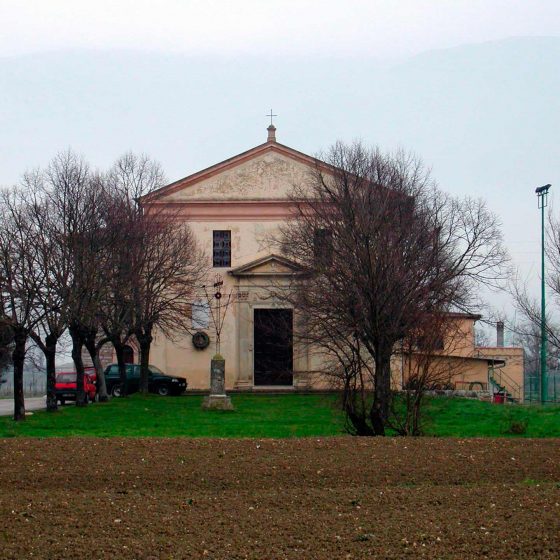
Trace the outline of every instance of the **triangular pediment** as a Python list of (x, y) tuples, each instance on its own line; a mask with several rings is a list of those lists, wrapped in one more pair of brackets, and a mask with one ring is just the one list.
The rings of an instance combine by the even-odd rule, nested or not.
[(286, 200), (295, 185), (304, 185), (311, 179), (311, 172), (319, 166), (325, 171), (331, 170), (328, 165), (310, 156), (276, 142), (267, 142), (248, 151), (170, 184), (141, 198), (143, 204), (159, 203), (204, 202), (209, 201), (216, 202), (239, 201)]
[(279, 255), (272, 254), (250, 262), (229, 271), (229, 274), (239, 277), (256, 276), (288, 276), (299, 275), (305, 273), (304, 269), (296, 263)]

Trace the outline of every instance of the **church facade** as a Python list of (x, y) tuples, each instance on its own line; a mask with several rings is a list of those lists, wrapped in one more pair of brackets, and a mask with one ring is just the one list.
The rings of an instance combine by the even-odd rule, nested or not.
[[(272, 284), (299, 271), (294, 264), (274, 253), (271, 240), (281, 224), (286, 222), (294, 209), (288, 195), (294, 184), (305, 184), (318, 161), (314, 158), (276, 142), (275, 127), (270, 125), (266, 142), (234, 157), (166, 186), (142, 199), (147, 210), (166, 207), (175, 217), (188, 223), (209, 260), (210, 271), (206, 287), (193, 302), (192, 330), (203, 334), (193, 337), (186, 335), (173, 341), (157, 335), (151, 354), (151, 362), (169, 374), (186, 377), (190, 389), (208, 389), (210, 361), (216, 351), (216, 329), (211, 315), (221, 313), (224, 317), (219, 350), (226, 362), (226, 389), (251, 389), (261, 387), (285, 387), (306, 388), (310, 385), (312, 368), (308, 350), (299, 347), (292, 334), (298, 313), (272, 296), (269, 288)], [(222, 294), (219, 302), (211, 296), (218, 291)], [(208, 309), (208, 293), (213, 309)], [(209, 344), (205, 348), (205, 335), (209, 337)]]

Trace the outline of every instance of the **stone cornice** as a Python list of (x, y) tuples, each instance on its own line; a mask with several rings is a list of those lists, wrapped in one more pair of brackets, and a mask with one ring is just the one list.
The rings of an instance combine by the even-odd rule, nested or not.
[(283, 200), (222, 200), (218, 201), (202, 200), (179, 202), (169, 202), (165, 201), (150, 203), (151, 210), (167, 212), (170, 216), (190, 221), (284, 221), (297, 215), (297, 208), (298, 202)]

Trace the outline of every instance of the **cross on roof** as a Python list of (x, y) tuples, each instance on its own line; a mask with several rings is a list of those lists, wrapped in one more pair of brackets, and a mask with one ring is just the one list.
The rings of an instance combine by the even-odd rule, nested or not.
[(272, 122), (273, 117), (277, 116), (279, 115), (273, 114), (272, 109), (271, 109), (269, 114), (265, 115), (268, 117), (270, 117), (270, 125), (273, 126), (273, 120)]

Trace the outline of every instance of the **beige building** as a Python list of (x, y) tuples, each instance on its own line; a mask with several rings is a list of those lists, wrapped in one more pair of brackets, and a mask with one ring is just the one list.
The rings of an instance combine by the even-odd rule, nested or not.
[[(251, 390), (270, 387), (307, 388), (325, 386), (310, 374), (313, 369), (309, 350), (295, 343), (291, 332), (298, 313), (271, 297), (270, 286), (297, 272), (297, 266), (272, 252), (270, 240), (294, 210), (288, 195), (294, 185), (304, 185), (319, 162), (314, 158), (276, 142), (276, 128), (270, 125), (266, 142), (220, 163), (170, 184), (144, 198), (143, 203), (147, 209), (171, 209), (179, 219), (187, 221), (204, 249), (213, 268), (207, 290), (211, 294), (219, 289), (223, 295), (219, 302), (223, 309), (230, 293), (231, 297), (221, 336), (220, 351), (226, 361), (226, 388)], [(204, 335), (193, 339), (189, 335), (173, 341), (161, 336), (156, 336), (151, 355), (151, 362), (169, 374), (187, 378), (190, 389), (208, 389), (210, 361), (216, 350), (214, 330), (203, 289), (193, 306), (193, 329), (210, 336), (210, 344), (204, 348)], [(488, 384), (488, 367), (494, 357), (507, 357), (507, 349), (475, 349), (473, 329), (474, 316), (460, 319), (465, 321), (464, 348), (446, 359), (459, 360), (468, 368), (453, 378), (458, 387), (476, 382)], [(403, 361), (395, 360), (395, 377), (404, 379)], [(224, 285), (213, 288), (219, 274)]]
[(477, 314), (450, 313), (447, 323), (447, 332), (443, 338), (440, 350), (427, 357), (415, 348), (411, 353), (404, 352), (394, 357), (393, 364), (393, 385), (397, 388), (405, 387), (409, 380), (414, 378), (425, 365), (430, 371), (428, 385), (438, 388), (451, 388), (457, 390), (487, 391), (491, 393), (505, 392), (510, 399), (523, 402), (524, 364), (524, 353), (521, 347), (504, 346), (503, 323), (497, 323), (496, 346), (478, 346), (475, 340), (475, 323), (482, 318)]

